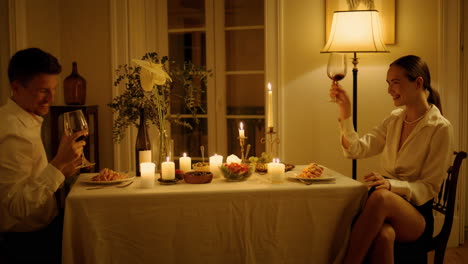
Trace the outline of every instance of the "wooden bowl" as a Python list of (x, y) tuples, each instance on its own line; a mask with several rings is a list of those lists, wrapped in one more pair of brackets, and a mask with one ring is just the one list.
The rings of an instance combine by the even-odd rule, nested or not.
[(192, 171), (185, 173), (184, 180), (186, 183), (195, 184), (202, 184), (209, 183), (212, 181), (213, 175), (211, 172), (201, 171)]

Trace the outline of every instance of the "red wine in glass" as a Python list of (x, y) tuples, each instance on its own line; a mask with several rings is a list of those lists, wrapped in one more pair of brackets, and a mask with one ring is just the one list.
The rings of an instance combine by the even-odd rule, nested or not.
[[(77, 139), (76, 141), (86, 140), (88, 136), (88, 125), (86, 120), (81, 110), (77, 110), (73, 111), (64, 113), (63, 119), (64, 121), (64, 129), (65, 133), (72, 134), (81, 131), (86, 131), (86, 133), (78, 138)], [(83, 152), (82, 155), (82, 164), (76, 167), (77, 169), (80, 168), (84, 168), (93, 166), (96, 164), (89, 162), (85, 157)]]
[[(327, 68), (327, 74), (328, 76), (335, 84), (346, 76), (347, 70), (347, 58), (346, 54), (340, 53), (331, 53), (328, 61)], [(336, 98), (332, 97), (330, 102), (336, 102)]]

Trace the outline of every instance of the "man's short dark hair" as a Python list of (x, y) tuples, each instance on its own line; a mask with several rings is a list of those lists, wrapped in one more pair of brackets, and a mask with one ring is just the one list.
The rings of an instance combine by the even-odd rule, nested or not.
[(40, 49), (36, 48), (30, 48), (22, 50), (15, 53), (11, 59), (9, 63), (8, 70), (8, 77), (11, 84), (14, 81), (18, 81), (25, 85), (37, 75), (40, 74), (59, 74), (61, 71), (61, 66), (58, 61), (56, 57)]

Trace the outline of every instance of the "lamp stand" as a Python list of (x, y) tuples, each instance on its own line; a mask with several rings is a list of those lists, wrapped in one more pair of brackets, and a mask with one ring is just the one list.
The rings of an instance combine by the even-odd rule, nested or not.
[[(354, 66), (352, 72), (353, 70), (353, 110), (352, 108), (353, 124), (354, 128), (357, 132), (357, 80), (358, 70), (357, 66), (358, 62), (357, 54), (358, 53), (354, 52), (354, 56), (352, 62)], [(357, 163), (356, 159), (352, 159), (352, 177), (355, 181), (357, 178)]]

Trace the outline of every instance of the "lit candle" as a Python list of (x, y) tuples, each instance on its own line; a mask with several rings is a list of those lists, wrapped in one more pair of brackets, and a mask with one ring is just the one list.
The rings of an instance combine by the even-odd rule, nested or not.
[(272, 90), (271, 83), (268, 83), (268, 95), (267, 112), (267, 128), (274, 127), (273, 107)]
[(153, 188), (155, 180), (155, 164), (151, 162), (144, 162), (140, 164), (141, 178), (140, 183), (140, 187), (143, 188)]
[(183, 153), (183, 157), (180, 157), (179, 159), (179, 163), (180, 171), (181, 169), (184, 173), (190, 171), (191, 167), (191, 158), (186, 156), (188, 155), (185, 153)]
[(139, 163), (148, 162), (152, 162), (151, 157), (151, 150), (145, 150), (143, 151), (139, 151)]
[(169, 157), (167, 157), (166, 162), (162, 162), (161, 171), (163, 180), (174, 180), (175, 178), (175, 164), (169, 160)]
[(222, 165), (223, 159), (223, 157), (224, 156), (215, 154), (215, 155), (210, 157), (209, 159), (210, 167), (210, 171), (214, 174), (212, 175), (216, 178), (220, 177), (221, 174), (220, 167)]
[(239, 136), (240, 138), (244, 138), (245, 136), (243, 125), (242, 121), (241, 123), (240, 121)]
[(279, 162), (279, 159), (273, 159), (273, 162), (268, 164), (268, 172), (270, 175), (272, 183), (279, 183), (283, 182), (285, 171), (285, 165)]

